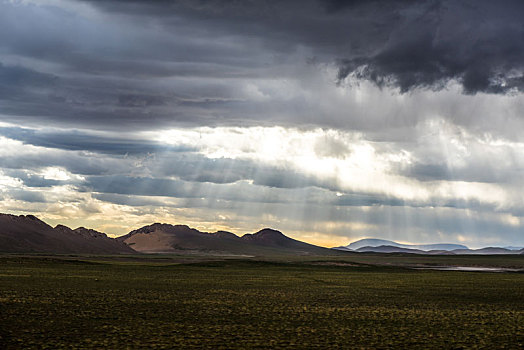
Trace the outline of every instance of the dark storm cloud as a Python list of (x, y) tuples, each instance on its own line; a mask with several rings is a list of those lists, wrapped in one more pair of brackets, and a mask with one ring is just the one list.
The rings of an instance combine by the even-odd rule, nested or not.
[(379, 196), (371, 194), (345, 194), (338, 197), (334, 202), (335, 205), (340, 206), (376, 206), (380, 205), (395, 206), (399, 206), (410, 205), (405, 201), (400, 199), (394, 198), (387, 198), (383, 196)]
[(524, 40), (524, 27), (521, 19), (524, 14), (524, 3), (515, 1), (508, 1), (503, 4), (483, 1), (467, 2), (439, 1), (441, 2), (428, 2), (426, 8), (416, 4), (420, 11), (413, 17), (406, 17), (401, 26), (392, 28), (392, 33), (387, 42), (373, 54), (341, 60), (342, 68), (339, 73), (341, 80), (350, 74), (358, 78), (370, 80), (380, 86), (389, 85), (398, 86), (403, 93), (418, 87), (440, 89), (452, 78), (461, 82), (465, 93), (485, 92), (490, 93), (504, 93), (511, 90), (524, 91)]
[(82, 186), (78, 186), (80, 191), (126, 195), (155, 196), (182, 198), (216, 198), (224, 200), (239, 201), (247, 201), (263, 203), (288, 202), (289, 200), (288, 196), (283, 193), (269, 192), (260, 192), (256, 193), (256, 189), (251, 186), (247, 186), (244, 184), (235, 184), (225, 185), (209, 183), (190, 182), (179, 180), (155, 178), (120, 176), (102, 176), (98, 177), (89, 177)]
[[(339, 65), (339, 83), (347, 76), (371, 81), (380, 86), (398, 86), (403, 92), (418, 88), (440, 89), (450, 80), (458, 80), (466, 93), (484, 92), (499, 93), (522, 89), (524, 31), (521, 19), (524, 5), (511, 1), (495, 4), (484, 1), (264, 1), (241, 2), (219, 1), (92, 1), (64, 3), (64, 8), (42, 5), (3, 3), (0, 14), (0, 113), (3, 120), (22, 125), (59, 126), (111, 130), (156, 129), (166, 127), (205, 125), (296, 125), (373, 130), (383, 128), (384, 112), (391, 118), (400, 112), (404, 124), (421, 115), (415, 105), (406, 110), (398, 110), (399, 106), (372, 111), (352, 102), (348, 105), (330, 95), (322, 97), (326, 82), (314, 77), (321, 64)], [(283, 86), (284, 82), (295, 82), (292, 88)], [(310, 96), (318, 96), (318, 101), (312, 101)], [(267, 85), (273, 80), (282, 84)], [(468, 119), (458, 114), (455, 119)]]
[(31, 87), (39, 87), (52, 85), (57, 77), (52, 75), (38, 72), (27, 68), (14, 66), (15, 67), (10, 67), (3, 65), (0, 61), (0, 92), (1, 96), (5, 96), (9, 94), (13, 94), (16, 88)]
[(48, 202), (43, 194), (39, 192), (26, 191), (22, 190), (14, 190), (10, 191), (9, 192), (9, 196), (14, 199), (30, 203), (46, 203)]
[[(337, 64), (339, 83), (349, 76), (371, 81), (380, 86), (394, 86), (405, 92), (417, 88), (441, 89), (450, 80), (459, 80), (465, 93), (522, 91), (524, 82), (524, 29), (521, 19), (524, 13), (524, 4), (517, 1), (492, 2), (482, 1), (263, 1), (234, 2), (218, 1), (89, 1), (68, 3), (64, 8), (42, 5), (3, 3), (0, 13), (0, 109), (2, 119), (14, 123), (80, 127), (98, 129), (150, 129), (183, 125), (319, 125), (333, 127), (370, 129), (378, 124), (372, 117), (360, 118), (367, 110), (357, 111), (350, 124), (342, 106), (336, 111), (308, 99), (309, 94), (317, 94), (318, 82), (305, 78), (319, 64)], [(300, 82), (308, 90), (306, 94), (282, 98), (280, 87), (268, 87), (252, 94), (250, 84), (255, 83), (259, 89), (269, 79)]]
[(121, 205), (134, 206), (166, 206), (168, 205), (165, 201), (154, 199), (134, 196), (122, 195), (110, 193), (97, 193), (92, 195), (93, 198), (103, 201)]
[(198, 150), (194, 147), (184, 146), (170, 146), (151, 141), (140, 139), (129, 139), (112, 136), (103, 136), (91, 134), (80, 131), (46, 131), (14, 127), (0, 127), (0, 135), (4, 136), (11, 139), (21, 141), (26, 144), (50, 148), (65, 150), (82, 150), (106, 154), (144, 154), (156, 152), (189, 152)]
[[(296, 203), (296, 194), (302, 193), (298, 196), (301, 205), (305, 203), (325, 204), (332, 203), (335, 195), (319, 188), (300, 188), (294, 187), (286, 188), (263, 185), (259, 186), (254, 186), (243, 183), (231, 183), (227, 184), (203, 182), (195, 182), (162, 178), (156, 178), (121, 176), (96, 176), (87, 178), (85, 182), (79, 186), (81, 191), (94, 192), (101, 194), (114, 194), (131, 196), (135, 195), (149, 197), (168, 197), (188, 199), (197, 198), (213, 200), (221, 200), (260, 203)], [(368, 200), (361, 200), (366, 195), (358, 195), (352, 200), (348, 200), (352, 195), (346, 195), (346, 200), (335, 201), (335, 205), (348, 206), (355, 206), (385, 204), (392, 203), (393, 199), (385, 202), (376, 196), (371, 199), (371, 195), (366, 196)], [(149, 199), (141, 200), (125, 200), (131, 205), (147, 205)], [(111, 199), (111, 196), (106, 196), (105, 199)]]
[(51, 179), (47, 179), (43, 176), (30, 174), (24, 172), (20, 172), (16, 174), (12, 172), (6, 172), (7, 175), (14, 176), (23, 181), (23, 184), (28, 187), (37, 188), (43, 188), (47, 187), (47, 188), (56, 186), (65, 185), (69, 183), (65, 181)]
[[(153, 86), (138, 78), (129, 80), (107, 77), (71, 77), (64, 73), (53, 74), (43, 73), (25, 67), (4, 65), (0, 63), (0, 98), (2, 119), (15, 123), (23, 123), (27, 121), (40, 121), (39, 124), (62, 126), (66, 125), (93, 128), (132, 129), (138, 126), (153, 128), (173, 120), (184, 123), (201, 123), (198, 118), (206, 118), (228, 108), (228, 103), (235, 103), (226, 85), (209, 83), (204, 86), (198, 82), (172, 84), (166, 91), (161, 91), (162, 87)], [(170, 93), (168, 89), (176, 89), (178, 94)]]
[(194, 154), (186, 155), (167, 154), (159, 155), (154, 159), (154, 163), (148, 164), (152, 173), (161, 176), (175, 176), (185, 181), (196, 182), (209, 182), (219, 184), (224, 184), (231, 183), (242, 180), (252, 180), (254, 185), (286, 189), (310, 187), (313, 186), (330, 189), (336, 189), (336, 181), (332, 179), (321, 179), (317, 177), (301, 173), (291, 168), (281, 167), (262, 164), (256, 161), (250, 160), (223, 158), (210, 159), (202, 155)]
[(197, 30), (196, 25), (183, 19), (174, 26), (160, 25), (158, 30), (149, 26), (141, 26), (116, 16), (114, 22), (97, 17), (82, 17), (82, 13), (43, 5), (2, 3), (0, 13), (0, 112), (4, 120), (23, 124), (36, 122), (41, 125), (72, 125), (90, 128), (154, 128), (171, 123), (191, 123), (201, 125), (204, 120), (211, 121), (216, 116), (228, 114), (237, 119), (239, 114), (224, 112), (232, 109), (227, 103), (238, 101), (233, 92), (236, 86), (220, 79), (226, 78), (232, 79), (262, 76), (267, 69), (261, 66), (265, 54), (257, 49), (246, 55), (243, 47), (230, 40), (218, 40), (217, 35), (208, 37)]
[(405, 92), (418, 87), (440, 89), (452, 78), (461, 82), (466, 93), (486, 92), (491, 93), (502, 93), (514, 89), (522, 91), (524, 87), (524, 26), (522, 19), (524, 12), (524, 4), (519, 1), (492, 2), (488, 1), (378, 1), (294, 1), (282, 2), (270, 1), (248, 2), (211, 1), (207, 2), (181, 1), (126, 2), (116, 1), (94, 1), (97, 5), (110, 11), (161, 18), (179, 15), (224, 33), (240, 35), (248, 33), (262, 40), (269, 38), (273, 42), (265, 44), (278, 51), (298, 45), (311, 47), (313, 55), (338, 59), (341, 65), (339, 76), (340, 80), (351, 74), (359, 78), (370, 80), (380, 86), (395, 85)]
[(60, 167), (66, 169), (73, 174), (92, 175), (99, 175), (128, 173), (135, 169), (140, 169), (136, 163), (136, 159), (130, 158), (112, 158), (93, 156), (86, 154), (72, 153), (49, 149), (44, 149), (40, 152), (35, 152), (19, 154), (13, 154), (0, 156), (0, 166), (3, 170), (14, 171), (22, 171), (27, 170), (32, 172), (39, 171), (48, 167)]
[(513, 181), (522, 179), (522, 169), (517, 168), (509, 169), (502, 169), (492, 164), (471, 164), (461, 167), (452, 167), (447, 164), (432, 164), (416, 163), (401, 172), (403, 175), (423, 181), (433, 181), (437, 180), (454, 181), (479, 182), (486, 183), (507, 183)]
[(463, 209), (469, 209), (481, 212), (492, 212), (497, 211), (510, 213), (520, 215), (522, 209), (518, 208), (497, 208), (494, 204), (484, 203), (474, 199), (462, 199), (458, 198), (450, 199), (442, 199), (434, 198), (427, 200), (409, 200), (370, 193), (347, 193), (337, 197), (335, 200), (329, 200), (329, 204), (342, 207), (366, 207), (373, 206), (374, 208), (383, 207), (399, 207), (422, 208), (440, 208)]
[(178, 208), (182, 207), (185, 208), (210, 208), (213, 210), (237, 210), (242, 208), (247, 202), (242, 202), (226, 201), (215, 198), (178, 198), (172, 202), (166, 201), (164, 198), (160, 199), (155, 199), (150, 197), (129, 195), (125, 195), (110, 193), (96, 193), (91, 196), (101, 201), (122, 205), (137, 207), (143, 207), (154, 206), (171, 208), (169, 207)]

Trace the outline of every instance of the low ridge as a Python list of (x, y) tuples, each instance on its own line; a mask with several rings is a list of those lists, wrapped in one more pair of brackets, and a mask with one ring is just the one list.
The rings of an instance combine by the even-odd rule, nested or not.
[(64, 225), (58, 225), (54, 228), (32, 215), (20, 215), (0, 214), (0, 252), (21, 253), (70, 253), (93, 254), (111, 254), (134, 253), (133, 249), (129, 248), (128, 246), (97, 231), (83, 228), (79, 228), (74, 230)]
[(334, 249), (347, 251), (364, 252), (391, 253), (405, 253), (422, 254), (445, 255), (453, 255), (476, 254), (481, 255), (498, 254), (519, 254), (523, 251), (498, 247), (489, 247), (478, 249), (469, 249), (466, 245), (445, 243), (431, 244), (403, 244), (392, 241), (378, 239), (368, 238), (353, 242), (346, 246), (336, 247)]
[(212, 233), (202, 232), (184, 225), (173, 225), (157, 223), (134, 230), (128, 234), (117, 239), (127, 244), (137, 251), (145, 253), (202, 253), (244, 255), (284, 255), (288, 254), (299, 255), (332, 255), (341, 253), (326, 248), (320, 247), (286, 237), (282, 232), (267, 228), (252, 234), (246, 234), (240, 237), (230, 232), (220, 231)]
[(469, 249), (467, 246), (459, 244), (444, 243), (430, 244), (403, 244), (392, 241), (387, 240), (370, 238), (366, 238), (353, 242), (346, 246), (340, 247), (338, 248), (345, 248), (351, 250), (358, 250), (365, 247), (370, 248), (375, 247), (386, 246), (409, 249), (414, 249), (428, 252), (434, 250), (450, 251), (458, 249)]

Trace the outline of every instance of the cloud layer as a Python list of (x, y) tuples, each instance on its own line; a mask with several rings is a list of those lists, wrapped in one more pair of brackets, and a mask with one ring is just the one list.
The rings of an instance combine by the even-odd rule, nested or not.
[(314, 243), (337, 245), (366, 235), (415, 242), (461, 241), (470, 245), (523, 245), (524, 125), (524, 5), (519, 1), (351, 1), (90, 1), (0, 1), (0, 194), (2, 211), (39, 213), (52, 222), (68, 222), (118, 233), (153, 220), (186, 223), (205, 229), (230, 229), (236, 232), (254, 231), (261, 226), (272, 226)]

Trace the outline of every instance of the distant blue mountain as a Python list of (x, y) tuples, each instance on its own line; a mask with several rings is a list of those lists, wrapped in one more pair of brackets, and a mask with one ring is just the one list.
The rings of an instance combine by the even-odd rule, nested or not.
[(401, 244), (393, 241), (378, 239), (374, 239), (370, 238), (368, 239), (363, 239), (353, 242), (348, 245), (340, 248), (345, 248), (351, 250), (358, 250), (365, 247), (376, 247), (385, 246), (401, 248), (408, 249), (413, 249), (425, 251), (437, 250), (442, 251), (450, 251), (458, 249), (468, 250), (469, 248), (466, 246), (458, 244), (450, 244), (446, 243), (432, 244), (420, 244), (416, 245), (412, 244)]
[(502, 248), (504, 248), (510, 250), (520, 250), (524, 249), (524, 247), (520, 246), (506, 246)]

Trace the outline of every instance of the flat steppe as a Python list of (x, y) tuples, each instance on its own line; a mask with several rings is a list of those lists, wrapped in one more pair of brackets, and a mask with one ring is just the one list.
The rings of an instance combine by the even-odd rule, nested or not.
[(524, 273), (508, 272), (472, 272), (417, 270), (412, 267), (435, 266), (470, 266), (524, 268), (524, 256), (412, 256), (408, 254), (352, 254), (346, 257), (285, 257), (257, 258), (225, 256), (188, 256), (166, 255), (122, 256), (30, 255), (0, 255), (0, 343), (6, 349), (29, 348), (167, 348), (337, 348), (522, 348), (524, 344)]

